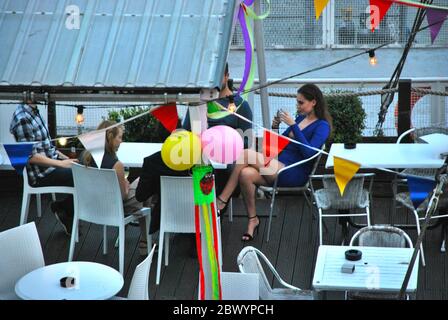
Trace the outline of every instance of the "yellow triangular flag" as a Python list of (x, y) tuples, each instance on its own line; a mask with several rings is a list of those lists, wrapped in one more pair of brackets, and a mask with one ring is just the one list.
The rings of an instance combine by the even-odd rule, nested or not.
[(339, 188), (341, 196), (342, 197), (344, 193), (346, 186), (357, 172), (361, 165), (358, 163), (334, 156), (334, 170), (336, 182)]
[(326, 6), (329, 0), (314, 0), (314, 4), (316, 17), (316, 20), (318, 20), (322, 12)]

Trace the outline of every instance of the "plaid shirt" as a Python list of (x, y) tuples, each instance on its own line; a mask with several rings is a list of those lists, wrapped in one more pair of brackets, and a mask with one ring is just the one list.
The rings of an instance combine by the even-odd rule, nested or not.
[[(17, 142), (38, 142), (33, 145), (32, 155), (40, 154), (49, 158), (54, 159), (58, 159), (58, 154), (55, 147), (52, 143), (48, 130), (37, 108), (33, 108), (28, 105), (19, 105), (15, 111), (10, 126), (10, 131), (14, 136)], [(45, 167), (27, 164), (27, 170), (32, 186), (37, 182), (38, 178), (43, 178), (54, 170), (54, 167)]]

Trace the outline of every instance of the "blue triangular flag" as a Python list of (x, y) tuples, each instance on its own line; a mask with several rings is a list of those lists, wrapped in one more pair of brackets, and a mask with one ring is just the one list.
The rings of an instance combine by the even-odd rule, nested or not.
[(10, 160), (11, 164), (20, 175), (23, 173), (23, 169), (26, 165), (32, 152), (32, 150), (34, 143), (19, 143), (15, 144), (3, 144), (4, 148)]
[(420, 204), (424, 201), (433, 190), (436, 184), (435, 180), (431, 180), (431, 179), (413, 176), (408, 176), (407, 178), (408, 188), (410, 193), (410, 197), (415, 209), (417, 209)]

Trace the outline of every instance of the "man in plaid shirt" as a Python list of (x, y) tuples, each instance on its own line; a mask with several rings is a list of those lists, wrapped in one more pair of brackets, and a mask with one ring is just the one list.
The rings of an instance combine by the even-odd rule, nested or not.
[[(31, 156), (27, 166), (27, 170), (30, 182), (34, 187), (55, 186), (73, 186), (73, 179), (71, 169), (72, 163), (78, 161), (69, 158), (62, 153), (56, 150), (55, 146), (52, 144), (49, 132), (43, 120), (35, 103), (28, 101), (28, 103), (20, 105), (15, 110), (10, 126), (10, 131), (14, 136), (17, 142), (36, 142), (33, 147)], [(55, 214), (56, 218), (61, 224), (67, 234), (70, 234), (73, 220), (73, 198), (71, 194), (64, 199), (65, 200), (53, 202), (50, 207)]]

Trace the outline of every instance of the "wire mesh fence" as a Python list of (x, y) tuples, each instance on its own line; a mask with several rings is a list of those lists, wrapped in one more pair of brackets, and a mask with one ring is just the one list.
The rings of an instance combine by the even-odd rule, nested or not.
[[(346, 46), (351, 47), (363, 47), (391, 42), (402, 47), (408, 40), (418, 8), (396, 4), (392, 5), (375, 32), (371, 32), (369, 24), (370, 18), (369, 0), (330, 1), (327, 6), (330, 10), (326, 10), (318, 21), (315, 21), (314, 2), (309, 0), (271, 0), (271, 14), (262, 22), (266, 49), (291, 49), (319, 47), (325, 46), (330, 47)], [(414, 42), (414, 47), (425, 47), (431, 45), (430, 30), (426, 29), (418, 33)], [(432, 46), (448, 47), (448, 23), (444, 23), (435, 42)], [(244, 45), (239, 24), (236, 24), (232, 45), (233, 49), (243, 49)], [(433, 5), (448, 6), (448, 0), (434, 0)], [(324, 23), (327, 13), (329, 17), (328, 22)], [(323, 34), (333, 35), (325, 38)], [(427, 25), (426, 19), (422, 27)], [(261, 10), (265, 9), (264, 3)]]
[[(418, 128), (433, 125), (448, 126), (448, 97), (412, 92), (411, 99), (412, 112), (411, 117), (411, 125)], [(57, 109), (57, 135), (73, 135), (94, 129), (102, 120), (107, 118), (110, 111), (119, 110), (119, 106), (103, 106), (99, 109), (97, 105), (86, 105), (84, 111), (85, 122), (81, 127), (77, 126), (75, 120), (77, 109), (59, 105)], [(363, 107), (366, 113), (365, 128), (362, 136), (373, 136), (381, 104), (381, 94), (360, 96)], [(346, 91), (360, 93), (382, 89), (383, 84), (365, 84), (355, 83), (333, 84), (319, 84), (325, 95), (338, 91)], [(296, 115), (296, 103), (295, 98), (269, 96), (269, 122), (273, 118), (278, 109), (282, 109)], [(394, 100), (390, 106), (383, 127), (383, 135), (388, 136), (397, 136), (398, 104), (398, 94), (395, 94)], [(254, 121), (258, 126), (263, 126), (260, 96), (254, 93), (250, 100)], [(285, 93), (295, 95), (300, 84), (288, 83), (269, 87), (268, 93)], [(179, 104), (178, 109), (179, 118), (183, 119), (186, 113), (187, 107)], [(432, 84), (416, 84), (412, 87), (430, 89)], [(256, 130), (256, 135), (262, 136), (262, 130)], [(280, 131), (286, 129), (283, 123), (280, 127)], [(444, 86), (443, 90), (448, 91), (448, 87)]]

